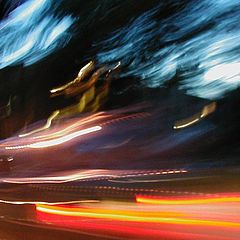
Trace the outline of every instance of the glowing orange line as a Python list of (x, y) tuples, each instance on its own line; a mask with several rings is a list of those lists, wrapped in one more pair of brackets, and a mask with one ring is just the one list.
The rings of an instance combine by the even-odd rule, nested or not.
[(106, 216), (109, 215), (123, 216), (136, 217), (159, 217), (157, 216), (165, 217), (169, 217), (184, 216), (184, 214), (183, 213), (169, 212), (159, 212), (139, 211), (121, 210), (101, 208), (89, 208), (73, 207), (55, 206), (43, 204), (36, 204), (38, 210), (40, 209), (46, 212), (50, 211), (51, 212), (56, 212), (56, 214), (63, 215), (69, 215), (76, 216), (81, 215), (79, 216), (85, 215), (87, 216), (92, 214), (95, 215), (95, 214), (100, 215)]
[(140, 203), (151, 204), (173, 205), (192, 204), (204, 204), (215, 203), (234, 202), (240, 202), (240, 196), (219, 197), (200, 198), (196, 199), (167, 199), (154, 197), (146, 196), (136, 196), (136, 202)]
[(60, 207), (37, 204), (35, 209), (40, 212), (44, 212), (44, 213), (57, 215), (77, 217), (86, 217), (91, 218), (116, 220), (120, 221), (137, 222), (159, 223), (189, 225), (193, 225), (225, 227), (240, 227), (240, 222), (213, 221), (215, 220), (203, 220), (186, 218), (182, 218), (177, 215), (173, 216), (175, 213), (170, 213), (165, 215), (161, 213), (156, 213), (146, 212), (143, 215), (142, 212), (137, 212), (114, 210), (101, 209), (101, 210), (97, 209), (91, 210), (87, 209), (75, 208)]

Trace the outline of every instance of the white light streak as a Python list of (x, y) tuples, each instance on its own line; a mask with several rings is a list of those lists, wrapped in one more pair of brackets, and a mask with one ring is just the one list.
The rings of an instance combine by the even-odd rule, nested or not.
[(67, 142), (72, 140), (73, 139), (78, 137), (84, 135), (98, 131), (102, 129), (102, 127), (100, 126), (95, 126), (90, 128), (89, 128), (75, 132), (69, 134), (61, 137), (50, 140), (42, 141), (24, 145), (14, 146), (8, 146), (4, 148), (7, 150), (14, 150), (28, 148), (46, 148), (56, 146)]

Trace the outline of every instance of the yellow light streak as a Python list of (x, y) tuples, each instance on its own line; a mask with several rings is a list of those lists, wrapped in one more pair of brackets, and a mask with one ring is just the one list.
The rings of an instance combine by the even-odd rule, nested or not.
[(82, 68), (80, 70), (78, 74), (77, 78), (76, 78), (72, 81), (59, 87), (55, 88), (51, 90), (50, 89), (50, 93), (54, 94), (55, 93), (62, 91), (66, 89), (72, 85), (76, 83), (81, 81), (91, 70), (92, 72), (92, 70), (94, 66), (94, 62), (92, 61), (91, 61)]
[(174, 127), (174, 129), (177, 129), (184, 128), (193, 124), (199, 121), (201, 119), (199, 118), (195, 118), (190, 120), (189, 119), (180, 121), (178, 121)]
[(99, 90), (95, 99), (91, 105), (87, 107), (87, 110), (92, 112), (96, 112), (100, 107), (101, 106), (101, 102), (105, 101), (104, 100), (104, 98), (106, 98), (108, 94), (109, 90), (110, 81), (107, 81), (103, 87)]
[(20, 139), (21, 137), (25, 137), (33, 134), (47, 129), (50, 128), (51, 125), (54, 118), (55, 118), (59, 115), (60, 111), (58, 110), (56, 111), (54, 111), (47, 120), (46, 124), (42, 127), (34, 130), (27, 133), (21, 134), (19, 135)]
[(125, 211), (119, 210), (97, 209), (91, 209), (71, 208), (52, 206), (37, 204), (35, 209), (40, 212), (57, 215), (77, 217), (85, 217), (90, 218), (105, 219), (122, 221), (135, 222), (158, 223), (189, 225), (193, 225), (225, 227), (240, 227), (240, 223), (238, 222), (206, 220), (187, 218), (181, 217), (184, 215), (179, 213), (157, 212), (151, 212)]
[(187, 127), (197, 122), (203, 118), (204, 118), (215, 111), (216, 109), (216, 102), (213, 102), (207, 105), (202, 108), (201, 112), (196, 114), (191, 117), (181, 120), (177, 121), (173, 127), (175, 129), (179, 129)]
[(182, 213), (168, 212), (155, 212), (141, 211), (119, 210), (115, 210), (103, 208), (87, 208), (71, 207), (55, 206), (43, 204), (36, 204), (36, 209), (39, 211), (61, 215), (70, 216), (76, 216), (100, 218), (111, 218), (119, 220), (123, 219), (123, 220), (127, 218), (128, 219), (132, 220), (140, 218), (145, 218), (145, 217), (153, 219), (157, 218), (161, 215), (163, 217), (170, 217), (183, 216), (183, 214)]
[(67, 107), (60, 110), (60, 114), (61, 116), (65, 115), (69, 115), (81, 112), (83, 112), (88, 104), (94, 99), (95, 93), (95, 86), (93, 86), (85, 92), (80, 99), (78, 103)]
[(86, 91), (90, 88), (95, 85), (101, 75), (106, 72), (106, 68), (102, 67), (95, 72), (93, 74), (90, 78), (89, 80), (84, 83), (80, 84), (79, 85), (77, 81), (77, 83), (69, 87), (64, 90), (64, 94), (68, 96), (72, 96), (77, 95), (85, 91)]
[(216, 106), (217, 106), (216, 102), (212, 102), (214, 103), (210, 103), (210, 104), (203, 107), (201, 114), (201, 118), (205, 117), (210, 114), (214, 112), (216, 110)]

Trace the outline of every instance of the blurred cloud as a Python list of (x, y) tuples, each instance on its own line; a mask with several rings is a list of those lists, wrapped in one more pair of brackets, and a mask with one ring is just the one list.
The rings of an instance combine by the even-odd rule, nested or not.
[(55, 6), (53, 2), (48, 0), (30, 0), (25, 2), (9, 13), (8, 17), (3, 20), (0, 24), (0, 69), (10, 65), (21, 64), (28, 66), (42, 59), (58, 49), (64, 47), (71, 37), (71, 33), (69, 31), (75, 20), (72, 16), (68, 15), (63, 17), (56, 16), (55, 11)]
[(238, 24), (240, 19), (239, 14), (240, 10), (239, 1), (235, 0), (199, 1), (191, 1), (172, 14), (167, 15), (163, 17), (158, 17), (165, 8), (164, 3), (153, 9), (146, 12), (133, 20), (126, 26), (111, 34), (109, 38), (96, 45), (102, 47), (97, 56), (100, 63), (120, 61), (127, 66), (127, 70), (121, 76), (135, 76), (141, 78), (143, 83), (150, 87), (156, 87), (161, 86), (170, 80), (176, 75), (178, 76), (178, 88), (184, 90), (187, 94), (208, 99), (217, 99), (222, 97), (227, 93), (239, 87), (240, 71), (239, 65), (240, 61), (239, 55), (240, 47), (239, 40), (240, 36), (240, 32)]

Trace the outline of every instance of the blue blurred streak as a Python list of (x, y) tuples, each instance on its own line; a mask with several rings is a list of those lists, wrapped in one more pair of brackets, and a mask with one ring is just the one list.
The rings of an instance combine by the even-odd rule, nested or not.
[(178, 82), (178, 88), (184, 90), (187, 94), (208, 99), (218, 99), (222, 97), (227, 93), (239, 87), (240, 83), (240, 40), (240, 30), (239, 26), (240, 16), (240, 5), (238, 0), (219, 0), (215, 1), (203, 0), (194, 0), (187, 3), (177, 10), (176, 13), (166, 14), (162, 17), (164, 10), (164, 3), (161, 3), (158, 7), (146, 12), (133, 20), (126, 26), (111, 34), (109, 38), (95, 45), (101, 49), (97, 56), (98, 61), (101, 63), (120, 61), (127, 66), (126, 71), (122, 73), (122, 76), (135, 76), (141, 78), (146, 85), (150, 87), (156, 87), (161, 86), (176, 76), (180, 79)]
[(53, 52), (62, 47), (71, 39), (71, 33), (66, 31), (71, 27), (75, 20), (72, 16), (57, 17), (53, 10), (55, 10), (53, 1), (47, 0), (29, 0), (18, 7), (9, 14), (9, 16), (0, 23), (0, 69), (10, 65), (22, 63), (26, 66), (30, 65), (42, 59)]

